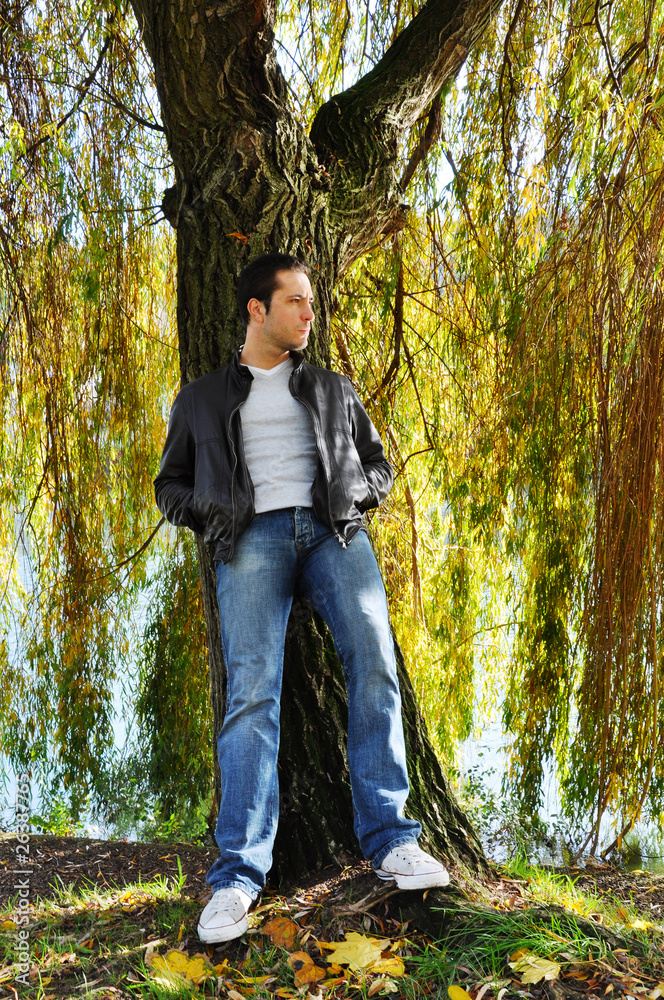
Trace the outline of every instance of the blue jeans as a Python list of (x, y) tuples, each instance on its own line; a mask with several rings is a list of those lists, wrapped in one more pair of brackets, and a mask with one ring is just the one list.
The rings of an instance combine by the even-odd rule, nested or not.
[(329, 626), (343, 668), (348, 698), (348, 756), (354, 812), (354, 827), (363, 855), (377, 867), (393, 847), (418, 840), (421, 824), (404, 816), (403, 810), (409, 791), (394, 650), (383, 581), (366, 532), (361, 529), (346, 549), (309, 508), (297, 507), (258, 513), (237, 541), (232, 561), (216, 565), (223, 654), (227, 672), (227, 702), (225, 718), (218, 739), (218, 758), (221, 772), (222, 798), (215, 836), (221, 853), (206, 875), (213, 890), (230, 886), (241, 888), (254, 899), (263, 888), (271, 860), (278, 819), (278, 787), (277, 768), (280, 704), (285, 635), (294, 592), (304, 595)]

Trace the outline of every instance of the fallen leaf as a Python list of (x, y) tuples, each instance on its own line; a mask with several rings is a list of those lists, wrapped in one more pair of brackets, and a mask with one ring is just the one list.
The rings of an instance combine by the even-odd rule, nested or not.
[(398, 992), (399, 988), (397, 984), (392, 979), (377, 979), (372, 983), (367, 992), (367, 997), (372, 997), (379, 993), (393, 993)]
[(525, 954), (521, 953), (517, 959), (508, 963), (511, 968), (520, 975), (521, 982), (525, 984), (535, 984), (543, 979), (549, 981), (555, 980), (559, 978), (561, 966), (557, 962), (526, 952)]
[(405, 966), (403, 960), (397, 956), (393, 956), (386, 958), (381, 958), (367, 967), (368, 971), (387, 974), (399, 977), (405, 975)]
[(233, 989), (228, 989), (227, 996), (232, 1000), (245, 1000), (245, 996), (237, 991)]
[(319, 947), (331, 951), (334, 962), (340, 965), (351, 965), (357, 968), (367, 968), (380, 959), (382, 951), (388, 948), (390, 943), (389, 939), (383, 940), (372, 938), (356, 932), (348, 932), (345, 936), (345, 941), (337, 942), (325, 942), (319, 941)]
[(464, 988), (457, 984), (450, 984), (447, 989), (450, 1000), (472, 1000), (469, 993)]
[(275, 945), (291, 950), (295, 947), (297, 936), (300, 930), (297, 924), (288, 917), (274, 917), (266, 922), (261, 929), (261, 933), (265, 934), (270, 937)]
[(288, 961), (289, 966), (294, 970), (294, 977), (295, 985), (299, 987), (312, 983), (320, 982), (328, 975), (327, 970), (315, 965), (310, 956), (305, 952), (294, 952), (289, 956)]
[(15, 931), (17, 927), (16, 923), (10, 919), (6, 919), (0, 924), (0, 928), (3, 930)]
[(176, 949), (172, 949), (163, 956), (155, 952), (146, 957), (146, 963), (151, 969), (156, 970), (158, 977), (164, 978), (169, 984), (177, 983), (177, 977), (188, 980), (198, 986), (211, 976), (216, 975), (216, 970), (205, 956), (199, 953), (190, 958), (186, 953)]

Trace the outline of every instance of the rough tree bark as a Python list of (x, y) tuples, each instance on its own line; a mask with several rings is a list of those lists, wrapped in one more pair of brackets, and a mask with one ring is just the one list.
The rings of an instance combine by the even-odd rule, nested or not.
[[(307, 356), (314, 364), (329, 364), (331, 297), (338, 275), (383, 235), (403, 228), (407, 209), (395, 172), (398, 140), (431, 105), (457, 72), (501, 0), (429, 0), (368, 75), (320, 108), (308, 135), (287, 106), (287, 89), (272, 48), (275, 3), (265, 0), (238, 3), (227, 0), (131, 0), (154, 69), (165, 131), (175, 171), (175, 185), (164, 194), (163, 211), (177, 231), (177, 314), (182, 380), (187, 382), (226, 362), (242, 339), (235, 302), (235, 281), (244, 264), (262, 251), (295, 252), (311, 264), (317, 319)], [(281, 816), (275, 852), (275, 874), (289, 879), (338, 858), (357, 855), (345, 754), (346, 709), (342, 675), (328, 632), (302, 605), (294, 606), (286, 647), (280, 760)], [(430, 745), (400, 654), (399, 661), (412, 788), (409, 811), (423, 823), (425, 842), (451, 859), (478, 869), (487, 864), (474, 831), (455, 802)], [(210, 552), (200, 541), (198, 549), (207, 621), (215, 733), (224, 715), (224, 676)]]

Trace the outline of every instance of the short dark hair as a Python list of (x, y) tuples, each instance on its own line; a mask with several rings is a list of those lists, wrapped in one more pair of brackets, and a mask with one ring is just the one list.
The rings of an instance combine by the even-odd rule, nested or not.
[(297, 257), (285, 254), (269, 253), (256, 258), (246, 265), (239, 276), (237, 290), (237, 298), (240, 316), (244, 325), (248, 325), (249, 317), (247, 306), (250, 299), (255, 298), (264, 303), (267, 312), (269, 312), (272, 295), (279, 285), (277, 275), (278, 271), (290, 271), (303, 273), (309, 275), (311, 270), (306, 263)]

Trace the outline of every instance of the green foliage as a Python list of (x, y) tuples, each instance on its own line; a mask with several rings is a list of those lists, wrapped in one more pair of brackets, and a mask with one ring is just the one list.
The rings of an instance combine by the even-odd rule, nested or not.
[(205, 626), (193, 537), (180, 532), (178, 541), (159, 576), (153, 601), (149, 609), (139, 673), (139, 687), (136, 709), (139, 726), (147, 738), (144, 749), (148, 788), (160, 797), (162, 815), (169, 818), (174, 813), (194, 809), (202, 799), (208, 798), (213, 782), (212, 733)]
[(173, 249), (169, 233), (154, 228), (156, 194), (167, 164), (154, 133), (121, 112), (126, 100), (146, 120), (152, 117), (145, 89), (150, 78), (139, 51), (136, 24), (114, 4), (64, 6), (48, 3), (27, 9), (13, 3), (5, 11), (0, 49), (0, 112), (4, 149), (0, 163), (0, 239), (2, 321), (0, 478), (4, 640), (1, 651), (4, 682), (0, 718), (0, 745), (18, 770), (46, 770), (53, 788), (62, 783), (70, 791), (75, 814), (100, 778), (100, 766), (113, 744), (112, 690), (132, 669), (131, 649), (137, 631), (131, 610), (146, 579), (145, 544), (159, 521), (149, 501), (165, 426), (165, 409), (176, 385), (172, 291)]
[(30, 818), (30, 827), (37, 832), (57, 836), (84, 836), (84, 826), (73, 815), (67, 803), (61, 795), (55, 795), (49, 802), (44, 815), (33, 814)]

